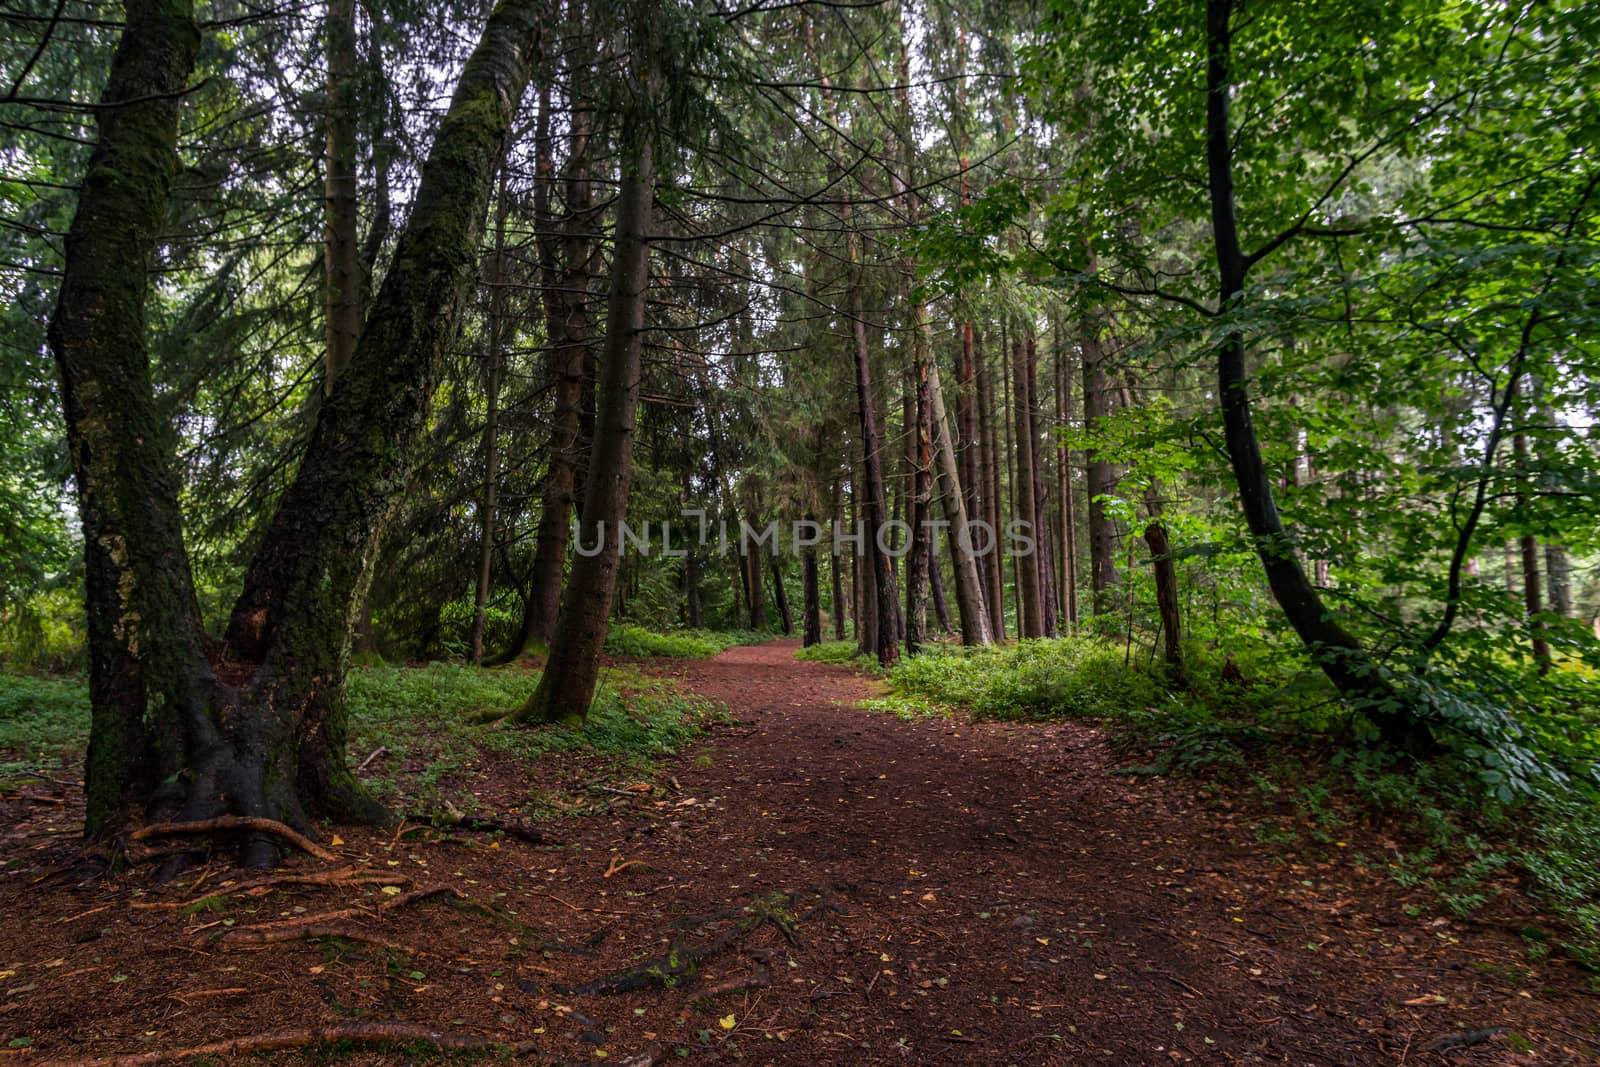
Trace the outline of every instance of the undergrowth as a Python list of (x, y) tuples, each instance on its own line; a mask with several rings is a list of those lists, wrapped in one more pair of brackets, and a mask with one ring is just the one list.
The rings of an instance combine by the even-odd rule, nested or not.
[(856, 642), (852, 640), (826, 641), (819, 644), (797, 650), (794, 654), (795, 658), (802, 661), (831, 663), (851, 666), (866, 673), (881, 674), (881, 669), (876, 659), (870, 655), (858, 654)]
[[(647, 772), (653, 760), (683, 748), (723, 714), (718, 705), (665, 681), (624, 668), (607, 669), (586, 723), (580, 728), (493, 728), (475, 724), (483, 713), (520, 706), (538, 683), (539, 672), (508, 668), (492, 670), (437, 662), (423, 667), (386, 667), (353, 670), (348, 677), (349, 753), (354, 764), (381, 746), (387, 753), (362, 774), (370, 789), (390, 804), (404, 797), (428, 805), (447, 796), (470, 805), (470, 798), (448, 789), (452, 776), (472, 771), (488, 753), (501, 754), (532, 761), (548, 753), (579, 753), (597, 757), (615, 771)], [(0, 782), (19, 777), (23, 772), (81, 759), (89, 727), (87, 686), (81, 679), (0, 676)]]
[(611, 655), (630, 657), (710, 658), (733, 647), (760, 643), (770, 639), (771, 635), (757, 631), (717, 631), (690, 629), (663, 632), (649, 630), (633, 624), (619, 623), (609, 627), (605, 644), (605, 651)]

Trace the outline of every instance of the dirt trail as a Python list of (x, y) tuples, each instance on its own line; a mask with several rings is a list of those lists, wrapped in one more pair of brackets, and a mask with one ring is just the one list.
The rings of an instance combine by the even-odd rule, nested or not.
[[(18, 1063), (172, 1047), (290, 1027), (393, 1018), (522, 1045), (530, 1063), (742, 1062), (760, 1064), (1276, 1064), (1599, 1063), (1600, 1003), (1573, 967), (1529, 964), (1524, 943), (1505, 931), (1406, 913), (1404, 894), (1354, 861), (1358, 852), (1382, 856), (1381, 833), (1362, 830), (1303, 856), (1256, 842), (1255, 818), (1203, 797), (1196, 782), (1118, 776), (1100, 733), (1085, 724), (977, 724), (941, 719), (908, 722), (855, 707), (876, 684), (842, 668), (794, 661), (791, 641), (732, 650), (710, 661), (657, 661), (646, 668), (725, 703), (738, 720), (665, 765), (656, 791), (619, 782), (597, 793), (608, 810), (545, 822), (555, 848), (467, 837), (341, 829), (340, 856), (426, 885), (444, 883), (515, 915), (515, 928), (436, 900), (378, 913), (373, 886), (233, 898), (220, 914), (132, 909), (135, 876), (85, 890), (36, 890), (38, 865), (70, 859), (70, 838), (19, 836), (0, 888), (0, 973), (0, 1035), (28, 1034), (36, 1051)], [(508, 811), (559, 776), (571, 795), (593, 796), (594, 769), (580, 757), (529, 765), (489, 755), (458, 784), (489, 810)], [(206, 940), (228, 928), (355, 904), (369, 909), (366, 932), (415, 952), (324, 940), (237, 947)], [(581, 988), (655, 958), (667, 972), (697, 946), (723, 944), (691, 976), (614, 995)], [(410, 1063), (403, 1052), (357, 1052), (347, 1062)], [(208, 886), (239, 874), (218, 868)]]
[[(1198, 801), (1193, 783), (1118, 776), (1098, 730), (1081, 724), (976, 724), (938, 719), (910, 722), (852, 707), (873, 684), (841, 668), (795, 662), (792, 642), (733, 649), (712, 661), (673, 663), (670, 673), (695, 690), (724, 702), (749, 724), (714, 741), (715, 762), (683, 784), (718, 797), (726, 817), (691, 828), (674, 850), (686, 861), (722, 853), (726, 863), (706, 871), (750, 886), (842, 886), (827, 944), (810, 943), (803, 975), (818, 1015), (792, 1062), (811, 1060), (821, 1048), (838, 1062), (900, 1059), (906, 1038), (913, 1062), (1143, 1064), (1174, 1061), (1351, 1064), (1438, 1061), (1426, 1046), (1442, 1038), (1503, 1026), (1543, 1048), (1526, 1062), (1600, 1062), (1593, 1043), (1600, 1005), (1571, 973), (1513, 983), (1505, 975), (1526, 962), (1522, 944), (1502, 934), (1409, 915), (1348, 863), (1278, 855), (1255, 844), (1249, 821)], [(1452, 1053), (1451, 1062), (1516, 1062), (1523, 1057), (1501, 1036)]]

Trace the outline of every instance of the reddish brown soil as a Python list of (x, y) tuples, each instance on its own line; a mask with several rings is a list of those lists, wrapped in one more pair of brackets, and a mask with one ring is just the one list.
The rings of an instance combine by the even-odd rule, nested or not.
[[(1200, 796), (1195, 782), (1110, 776), (1115, 761), (1094, 727), (899, 720), (853, 707), (874, 684), (841, 668), (794, 662), (791, 643), (777, 643), (654, 668), (728, 705), (739, 721), (668, 764), (654, 792), (610, 792), (611, 811), (545, 823), (560, 846), (341, 829), (341, 856), (504, 908), (532, 932), (433, 899), (346, 922), (415, 952), (398, 954), (369, 943), (300, 941), (233, 947), (212, 937), (234, 926), (391, 899), (372, 887), (284, 889), (192, 915), (130, 907), (131, 901), (181, 900), (248, 875), (213, 867), (156, 891), (133, 875), (80, 888), (46, 874), (71, 860), (74, 807), (8, 800), (0, 891), (0, 1043), (27, 1035), (34, 1044), (5, 1058), (28, 1063), (186, 1047), (224, 1037), (358, 1020), (403, 1020), (523, 1045), (528, 1062), (626, 1063), (651, 1049), (666, 1062), (736, 1059), (759, 1064), (1600, 1063), (1600, 1000), (1570, 964), (1529, 964), (1523, 941), (1496, 927), (1407, 914), (1408, 896), (1351, 859), (1385, 847), (1376, 831), (1299, 856), (1255, 842), (1252, 817)], [(703, 944), (763, 912), (793, 919), (791, 942), (775, 921), (754, 926), (682, 983), (613, 995), (556, 991), (625, 970), (706, 918), (683, 944)], [(491, 760), (463, 784), (504, 812), (527, 796), (527, 771)], [(411, 1063), (412, 1053), (395, 1049), (350, 1053), (352, 1063)], [(583, 763), (539, 770), (581, 786)], [(1461, 1034), (1504, 1028), (1463, 1048)]]

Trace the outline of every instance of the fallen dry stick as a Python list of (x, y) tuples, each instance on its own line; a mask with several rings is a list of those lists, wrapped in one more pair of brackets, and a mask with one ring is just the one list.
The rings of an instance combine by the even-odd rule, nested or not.
[(218, 940), (234, 944), (272, 944), (295, 940), (307, 940), (319, 938), (337, 938), (371, 944), (407, 955), (430, 955), (426, 950), (353, 927), (337, 923), (315, 923), (288, 926), (243, 928), (229, 932)]
[(248, 830), (271, 834), (281, 838), (300, 850), (323, 860), (336, 861), (337, 856), (285, 824), (270, 819), (238, 816), (222, 816), (216, 818), (192, 822), (168, 823), (155, 823), (139, 828), (130, 835), (135, 841), (157, 836), (192, 835), (222, 830)]
[(198, 1056), (224, 1056), (293, 1048), (301, 1048), (342, 1041), (367, 1044), (397, 1042), (425, 1042), (443, 1049), (464, 1050), (486, 1048), (494, 1043), (481, 1035), (447, 1032), (420, 1025), (400, 1022), (374, 1023), (352, 1023), (313, 1028), (262, 1033), (181, 1049), (69, 1061), (57, 1067), (135, 1067), (139, 1065), (163, 1063)]
[(465, 896), (450, 885), (438, 885), (414, 890), (380, 902), (376, 908), (354, 907), (298, 916), (275, 922), (234, 928), (221, 935), (220, 941), (263, 943), (269, 941), (287, 939), (298, 935), (290, 933), (279, 936), (267, 936), (276, 931), (291, 931), (300, 926), (323, 924), (380, 913), (440, 895), (448, 895), (459, 899)]
[(190, 907), (209, 901), (243, 893), (255, 895), (260, 891), (280, 885), (335, 886), (370, 883), (399, 885), (411, 883), (410, 877), (403, 874), (371, 870), (362, 870), (351, 866), (326, 871), (292, 872), (267, 876), (231, 886), (220, 887), (212, 892), (193, 897), (184, 901), (134, 902), (129, 905), (136, 910), (172, 910)]

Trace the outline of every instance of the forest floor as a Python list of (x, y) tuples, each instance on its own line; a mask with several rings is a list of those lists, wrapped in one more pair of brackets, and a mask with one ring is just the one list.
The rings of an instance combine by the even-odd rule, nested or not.
[[(1350, 828), (1346, 838), (1303, 852), (1256, 832), (1262, 815), (1191, 780), (1113, 775), (1121, 761), (1092, 724), (985, 724), (937, 716), (909, 721), (856, 707), (880, 685), (843, 667), (795, 661), (793, 642), (771, 642), (700, 661), (657, 661), (644, 668), (726, 704), (733, 717), (683, 753), (658, 763), (654, 779), (605, 785), (602, 804), (539, 824), (552, 845), (425, 828), (401, 833), (339, 828), (337, 864), (298, 857), (279, 875), (355, 864), (378, 881), (244, 890), (189, 910), (162, 906), (241, 886), (250, 876), (217, 863), (157, 889), (133, 873), (79, 887), (50, 874), (71, 862), (80, 791), (62, 780), (0, 803), (0, 1065), (170, 1051), (255, 1033), (304, 1040), (304, 1030), (394, 1020), (493, 1039), (534, 1063), (625, 1064), (732, 1061), (766, 1064), (1277, 1064), (1600, 1063), (1600, 1000), (1586, 975), (1555, 957), (1534, 963), (1512, 920), (1439, 918), (1391, 880), (1352, 859), (1392, 847), (1381, 827)], [(455, 785), (485, 813), (516, 811), (534, 788), (594, 789), (583, 757), (548, 756), (532, 767), (492, 752)], [(425, 1063), (423, 1044), (324, 1050), (318, 1062)], [(485, 909), (402, 892), (446, 885)], [(344, 933), (263, 943), (257, 930), (296, 931)]]

